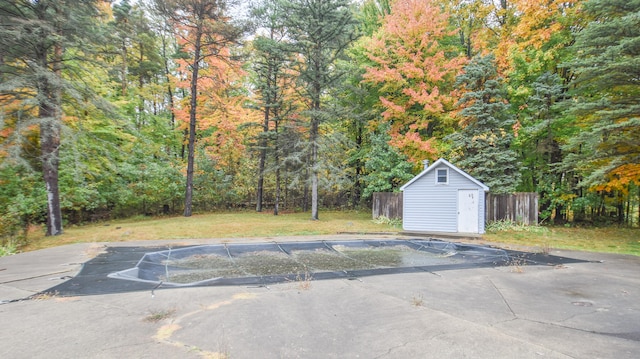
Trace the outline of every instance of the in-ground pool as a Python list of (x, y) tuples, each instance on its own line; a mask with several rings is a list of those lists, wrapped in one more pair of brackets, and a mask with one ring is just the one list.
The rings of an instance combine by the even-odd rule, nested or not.
[(365, 276), (396, 273), (427, 272), (473, 267), (499, 266), (509, 263), (510, 257), (505, 250), (484, 246), (454, 243), (438, 240), (364, 240), (342, 241), (280, 242), (253, 244), (224, 244), (195, 246), (145, 253), (135, 267), (109, 274), (110, 278), (158, 284), (167, 287), (215, 285), (260, 285), (299, 280), (341, 278), (356, 278)]

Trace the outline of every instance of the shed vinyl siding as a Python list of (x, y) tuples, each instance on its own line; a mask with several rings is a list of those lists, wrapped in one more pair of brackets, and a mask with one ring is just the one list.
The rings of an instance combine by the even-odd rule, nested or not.
[(484, 190), (475, 183), (454, 170), (448, 170), (448, 184), (436, 184), (437, 169), (450, 169), (446, 164), (440, 164), (419, 178), (404, 189), (403, 208), (403, 229), (410, 231), (457, 232), (458, 228), (458, 189), (465, 189), (478, 190), (480, 210), (481, 215), (478, 216), (478, 225), (479, 233), (484, 233), (484, 201), (485, 195)]

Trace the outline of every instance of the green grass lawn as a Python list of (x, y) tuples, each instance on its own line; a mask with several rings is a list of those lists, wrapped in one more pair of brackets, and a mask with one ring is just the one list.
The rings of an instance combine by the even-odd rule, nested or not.
[(640, 229), (634, 228), (623, 228), (613, 227), (591, 228), (549, 227), (532, 227), (528, 230), (524, 227), (519, 228), (515, 227), (511, 229), (495, 231), (489, 231), (483, 236), (484, 240), (495, 243), (530, 246), (544, 248), (571, 249), (575, 250), (629, 254), (640, 256)]
[[(370, 211), (320, 211), (320, 221), (311, 221), (309, 213), (290, 213), (274, 216), (268, 212), (260, 213), (246, 211), (198, 214), (188, 218), (182, 216), (126, 219), (79, 226), (67, 226), (64, 230), (64, 234), (56, 237), (44, 237), (42, 227), (35, 228), (29, 235), (28, 244), (19, 250), (28, 251), (65, 244), (85, 242), (112, 242), (169, 239), (195, 239), (321, 235), (343, 233), (395, 233), (403, 231), (398, 223), (377, 223), (372, 220)], [(567, 249), (640, 255), (640, 229), (610, 227), (600, 228), (532, 227), (512, 226), (489, 226), (488, 232), (481, 238), (484, 242), (531, 247)]]

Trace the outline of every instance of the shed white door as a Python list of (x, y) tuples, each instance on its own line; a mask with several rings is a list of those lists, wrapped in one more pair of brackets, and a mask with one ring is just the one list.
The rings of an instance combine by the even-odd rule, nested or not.
[(458, 232), (465, 233), (478, 233), (479, 212), (478, 214), (479, 207), (478, 204), (478, 190), (458, 190)]

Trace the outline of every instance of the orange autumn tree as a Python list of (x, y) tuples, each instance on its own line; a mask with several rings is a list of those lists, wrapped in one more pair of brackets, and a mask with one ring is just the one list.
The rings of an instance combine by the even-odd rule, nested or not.
[(193, 179), (195, 160), (195, 149), (198, 118), (198, 96), (201, 91), (199, 87), (200, 70), (206, 71), (208, 65), (219, 65), (219, 62), (206, 62), (206, 60), (216, 59), (224, 63), (231, 62), (229, 47), (240, 37), (242, 30), (232, 24), (231, 19), (227, 14), (227, 1), (213, 0), (155, 0), (155, 5), (157, 12), (165, 16), (174, 27), (181, 50), (182, 57), (187, 64), (185, 74), (189, 81), (189, 105), (188, 148), (184, 216), (189, 217), (192, 213), (193, 189)]
[[(196, 122), (196, 138), (198, 147), (203, 149), (203, 155), (207, 157), (194, 162), (194, 175), (199, 176), (205, 175), (206, 169), (201, 168), (202, 163), (208, 162), (213, 168), (222, 170), (233, 177), (238, 174), (239, 164), (244, 161), (245, 147), (245, 132), (238, 130), (243, 127), (247, 127), (248, 131), (254, 129), (250, 126), (242, 126), (249, 122), (256, 121), (254, 114), (243, 106), (248, 99), (241, 88), (244, 73), (239, 62), (228, 60), (232, 57), (230, 48), (222, 48), (219, 53), (225, 58), (209, 57), (201, 62), (197, 84), (198, 88)], [(191, 95), (176, 102), (174, 111), (178, 125), (176, 129), (188, 135), (189, 131), (191, 106)], [(175, 80), (176, 86), (183, 89), (190, 89), (192, 79), (189, 75), (189, 62), (184, 60), (178, 60), (176, 73), (183, 75)], [(207, 190), (196, 185), (193, 189)], [(185, 144), (189, 142), (185, 134)]]
[[(232, 157), (237, 159), (240, 155), (227, 153), (228, 151), (239, 152), (244, 148), (242, 141), (243, 135), (236, 128), (251, 117), (242, 106), (246, 98), (237, 88), (244, 74), (240, 63), (233, 61), (229, 61), (214, 57), (210, 57), (201, 62), (197, 81), (198, 93), (196, 104), (197, 108), (196, 119), (196, 133), (199, 133), (198, 139), (206, 149), (208, 155), (223, 167), (227, 167), (233, 162)], [(174, 110), (177, 122), (177, 130), (189, 132), (192, 97), (188, 96), (177, 101)], [(177, 88), (186, 90), (190, 88), (192, 80), (189, 70), (190, 63), (180, 58), (177, 62), (176, 73), (180, 75), (173, 79)], [(229, 47), (219, 51), (224, 56), (231, 58)]]
[[(511, 73), (505, 75), (521, 77), (523, 72), (531, 74), (539, 74), (545, 71), (558, 72), (558, 64), (567, 59), (568, 54), (566, 50), (574, 41), (572, 30), (580, 27), (582, 22), (578, 4), (583, 0), (554, 0), (539, 2), (534, 2), (526, 0), (513, 0), (513, 6), (517, 14), (509, 30), (505, 32), (498, 47), (502, 53), (495, 54), (502, 57), (501, 64), (505, 71)], [(568, 74), (559, 74), (566, 78)]]
[(448, 28), (448, 15), (442, 12), (438, 4), (431, 0), (408, 0), (392, 2), (391, 13), (382, 19), (382, 24), (364, 46), (366, 54), (371, 63), (363, 77), (365, 82), (378, 85), (380, 106), (384, 109), (382, 114), (383, 119), (390, 122), (391, 145), (398, 148), (409, 157), (412, 162), (418, 163), (425, 158), (435, 158), (438, 153), (436, 139), (442, 137), (448, 131), (447, 122), (447, 112), (453, 108), (455, 100), (450, 91), (456, 75), (466, 61), (465, 57), (448, 44), (455, 32)]
[(578, 4), (585, 0), (550, 0), (546, 1), (512, 0), (446, 0), (444, 5), (447, 12), (451, 14), (451, 22), (459, 29), (458, 38), (470, 58), (478, 54), (486, 55), (491, 52), (496, 56), (499, 72), (504, 77), (514, 70), (517, 61), (531, 61), (533, 70), (545, 62), (561, 61), (559, 51), (571, 43), (570, 28), (576, 29), (582, 26)]

